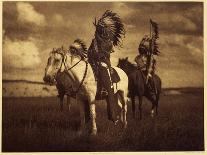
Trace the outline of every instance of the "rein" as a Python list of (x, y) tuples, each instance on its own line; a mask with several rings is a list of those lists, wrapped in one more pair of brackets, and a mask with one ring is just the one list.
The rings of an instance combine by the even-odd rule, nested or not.
[[(79, 64), (82, 60), (81, 59), (76, 63), (72, 66), (73, 67), (67, 68), (67, 66), (65, 65), (65, 61), (64, 64), (64, 65), (67, 71), (71, 70), (72, 68)], [(67, 58), (67, 57), (66, 56), (66, 58)]]
[(79, 86), (76, 91), (72, 91), (76, 94), (77, 94), (83, 84), (84, 81), (87, 73), (88, 66), (88, 62), (84, 61), (86, 64), (86, 66), (84, 74), (82, 79), (79, 85)]
[[(85, 71), (82, 79), (77, 89), (78, 90), (72, 91), (72, 93), (77, 94), (79, 91), (81, 87), (82, 86), (86, 76), (88, 68), (88, 62), (87, 61), (83, 61), (86, 63)], [(83, 60), (81, 59), (71, 67), (69, 68), (68, 69), (65, 63), (65, 61), (61, 61), (63, 62), (65, 67), (68, 74), (69, 76), (69, 72), (68, 71), (75, 67), (77, 65)], [(62, 64), (61, 65), (62, 67)]]

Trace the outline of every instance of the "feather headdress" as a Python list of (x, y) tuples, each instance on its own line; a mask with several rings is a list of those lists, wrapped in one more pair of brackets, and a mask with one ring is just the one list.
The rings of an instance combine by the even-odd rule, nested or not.
[(87, 57), (87, 48), (84, 42), (80, 39), (76, 39), (73, 43), (74, 44), (70, 45), (69, 49), (72, 50), (70, 49), (74, 49), (79, 53), (77, 54), (81, 54), (79, 55), (85, 58)]
[(159, 31), (158, 24), (150, 19), (151, 28), (152, 28), (151, 34), (153, 49), (153, 53), (154, 55), (158, 55), (160, 53), (157, 42), (156, 42), (159, 37)]
[(96, 27), (96, 34), (97, 34), (103, 39), (107, 39), (111, 40), (114, 46), (119, 46), (121, 45), (121, 41), (122, 35), (125, 35), (125, 31), (124, 26), (119, 16), (115, 13), (109, 10), (108, 9), (96, 23), (96, 18), (94, 24)]

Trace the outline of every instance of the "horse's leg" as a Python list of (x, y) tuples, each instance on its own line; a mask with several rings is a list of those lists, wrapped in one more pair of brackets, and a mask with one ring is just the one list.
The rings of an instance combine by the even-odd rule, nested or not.
[(68, 109), (70, 112), (71, 107), (70, 96), (67, 96), (67, 103)]
[(115, 94), (118, 101), (119, 102), (117, 102), (119, 107), (121, 107), (120, 115), (120, 119), (123, 123), (124, 117), (122, 111), (123, 113), (123, 102), (121, 98), (121, 91), (120, 93), (119, 91)]
[(96, 135), (97, 133), (96, 119), (96, 116), (95, 103), (93, 102), (88, 104), (91, 104), (89, 105), (90, 107), (90, 116), (92, 123), (92, 130), (91, 135)]
[[(160, 93), (158, 89), (160, 87), (156, 87), (158, 86), (156, 81), (155, 78), (152, 78), (153, 82), (152, 82), (154, 90), (154, 92), (153, 97), (152, 97), (155, 103), (154, 104), (154, 105), (156, 109), (156, 116), (158, 113), (158, 109), (159, 95)], [(152, 112), (151, 110), (151, 114), (152, 116)]]
[(127, 126), (126, 114), (127, 112), (127, 97), (124, 96), (124, 92), (120, 91), (117, 92), (118, 98), (118, 102), (122, 104), (120, 105), (122, 109), (121, 112), (121, 120), (123, 124), (123, 127), (126, 128)]
[(78, 101), (80, 102), (76, 101), (78, 102), (80, 113), (80, 128), (78, 132), (78, 135), (81, 135), (83, 133), (85, 126), (85, 113), (84, 102), (82, 101)]
[(141, 121), (142, 117), (142, 103), (143, 97), (141, 95), (137, 98), (139, 98), (139, 118)]
[(133, 117), (135, 120), (135, 111), (136, 113), (135, 108), (135, 96), (132, 96), (131, 99), (132, 105), (132, 109)]
[(158, 115), (158, 111), (159, 101), (159, 94), (160, 96), (159, 91), (156, 95), (156, 115)]
[(154, 110), (155, 104), (153, 102), (151, 110), (151, 117), (154, 117)]
[(107, 112), (108, 120), (112, 120), (111, 112), (111, 108), (109, 107), (110, 105), (108, 97), (106, 97), (107, 108)]
[(154, 112), (155, 112), (154, 108), (156, 108), (156, 115), (157, 113), (157, 105), (158, 107), (157, 100), (157, 95), (156, 94), (152, 96), (152, 100), (151, 98), (153, 104), (152, 105), (151, 113), (151, 117), (154, 117)]
[(64, 95), (60, 94), (62, 95), (59, 95), (60, 106), (60, 110), (63, 111), (63, 105), (64, 99)]
[(123, 110), (124, 116), (124, 128), (128, 127), (127, 126), (127, 115), (126, 117), (127, 113), (127, 107), (128, 97), (126, 95), (124, 98), (124, 103), (123, 107), (125, 108), (123, 108), (124, 112)]
[(154, 117), (154, 108), (156, 105), (156, 97), (157, 96), (153, 95), (150, 94), (146, 96), (152, 103), (151, 113), (151, 117)]
[[(116, 118), (117, 120), (121, 119), (121, 122), (123, 120), (122, 109), (123, 105), (122, 107), (123, 103), (122, 102), (124, 101), (120, 100), (121, 98), (120, 97), (122, 96), (120, 96), (122, 92), (120, 91), (119, 91), (115, 94), (114, 95), (115, 102), (114, 109), (115, 113), (117, 114)], [(116, 121), (115, 124), (116, 126), (116, 123), (119, 121)]]
[[(117, 109), (117, 108), (115, 104), (118, 104), (118, 100), (116, 95), (112, 96), (110, 95), (109, 97), (109, 94), (106, 98), (107, 106), (107, 112), (108, 120), (113, 121), (116, 125), (117, 119), (116, 113)], [(113, 101), (115, 102), (112, 102)]]
[(153, 105), (151, 112), (152, 117), (154, 113), (154, 108), (153, 107), (156, 107), (156, 115), (158, 115), (158, 108), (159, 100), (161, 89), (161, 79), (160, 81), (159, 77), (155, 78), (153, 78), (153, 83), (155, 91), (155, 94), (152, 94), (151, 99), (153, 103), (154, 101)]

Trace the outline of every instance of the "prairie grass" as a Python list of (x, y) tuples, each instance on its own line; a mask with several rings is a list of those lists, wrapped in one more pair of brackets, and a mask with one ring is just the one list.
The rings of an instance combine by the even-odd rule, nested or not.
[[(131, 105), (129, 102), (127, 117), (128, 125), (127, 129), (123, 130), (120, 124), (114, 126), (111, 122), (107, 120), (106, 106), (105, 102), (97, 102), (96, 110), (97, 114), (97, 119), (98, 135), (95, 137), (91, 137), (86, 133), (81, 136), (76, 135), (79, 128), (79, 112), (78, 107), (73, 101), (71, 111), (68, 110), (65, 104), (64, 106), (64, 110), (60, 112), (60, 108), (57, 102), (59, 100), (55, 97), (22, 97), (17, 98), (13, 97), (3, 97), (3, 102), (2, 133), (2, 151), (5, 152), (52, 152), (61, 152), (88, 151), (92, 152), (99, 151), (178, 151), (199, 151), (204, 150), (204, 103), (203, 88), (198, 92), (196, 90), (178, 95), (161, 95), (159, 107), (159, 115), (151, 119), (150, 112), (151, 104), (146, 100), (144, 100), (143, 107), (143, 119), (141, 120), (132, 118)], [(87, 130), (89, 125), (87, 124)]]

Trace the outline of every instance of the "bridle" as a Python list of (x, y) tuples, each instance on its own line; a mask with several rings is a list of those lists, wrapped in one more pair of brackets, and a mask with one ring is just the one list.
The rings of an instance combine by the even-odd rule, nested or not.
[(84, 61), (86, 65), (84, 74), (82, 79), (78, 87), (75, 91), (73, 90), (72, 89), (72, 94), (77, 94), (79, 91), (81, 87), (82, 86), (86, 76), (88, 68), (88, 62), (82, 59), (81, 59), (72, 66), (69, 68), (68, 67), (66, 64), (67, 57), (66, 54), (60, 53), (58, 54), (61, 54), (62, 58), (62, 61), (60, 67), (57, 72), (55, 76), (55, 80), (57, 76), (57, 74), (61, 72), (62, 65), (66, 66), (65, 67), (65, 70), (69, 77), (70, 77), (69, 71), (76, 66), (82, 61)]

